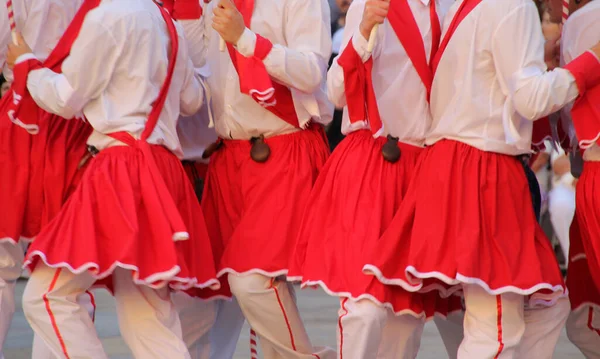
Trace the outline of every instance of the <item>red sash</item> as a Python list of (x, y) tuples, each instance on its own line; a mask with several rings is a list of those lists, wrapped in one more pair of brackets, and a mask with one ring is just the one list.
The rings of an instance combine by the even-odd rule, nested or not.
[[(241, 92), (250, 96), (263, 107), (294, 127), (300, 128), (291, 92), (289, 88), (272, 80), (266, 69), (263, 61), (270, 52), (273, 46), (269, 40), (257, 34), (256, 35), (257, 39), (254, 56), (250, 57), (243, 57), (231, 44), (227, 44), (231, 60), (238, 74)], [(254, 0), (235, 0), (235, 4), (237, 8), (243, 16), (246, 27), (250, 28), (251, 20), (254, 9)]]
[(483, 1), (481, 0), (464, 0), (457, 11), (440, 45), (439, 49), (436, 54), (433, 58), (432, 63), (432, 71), (434, 75), (436, 71), (442, 56), (448, 44), (454, 33), (460, 24), (473, 9)]
[(118, 132), (107, 135), (130, 146), (138, 148), (142, 151), (144, 158), (147, 163), (147, 167), (148, 173), (141, 173), (141, 181), (149, 181), (151, 186), (156, 189), (160, 202), (154, 205), (163, 207), (166, 214), (171, 225), (173, 233), (183, 233), (187, 232), (182, 218), (173, 198), (167, 187), (161, 174), (158, 169), (153, 156), (150, 145), (147, 141), (157, 124), (168, 94), (173, 74), (175, 67), (179, 44), (177, 32), (172, 19), (168, 12), (159, 6), (162, 15), (167, 25), (171, 42), (171, 51), (169, 55), (169, 62), (167, 75), (156, 100), (153, 104), (144, 130), (139, 140), (137, 140), (130, 134), (126, 132)]
[(11, 87), (11, 92), (13, 96), (13, 101), (8, 108), (8, 116), (14, 124), (23, 128), (32, 135), (38, 134), (39, 130), (37, 123), (39, 115), (36, 111), (31, 111), (32, 108), (38, 108), (27, 90), (27, 78), (30, 71), (44, 67), (60, 73), (62, 63), (70, 53), (72, 45), (78, 35), (84, 19), (88, 12), (99, 5), (100, 0), (86, 0), (82, 5), (59, 41), (53, 50), (43, 64), (38, 60), (32, 59), (18, 64), (13, 68), (14, 76), (14, 81)]
[[(372, 133), (378, 137), (383, 127), (372, 82), (373, 61), (372, 56), (365, 64), (355, 51), (351, 40), (337, 61), (344, 71), (345, 87), (349, 117), (351, 123), (363, 121), (368, 118)], [(403, 0), (396, 0), (391, 2), (387, 19), (406, 52), (423, 83), (426, 88), (428, 100), (431, 89), (433, 74), (427, 60), (423, 38), (408, 2)], [(441, 30), (438, 16), (436, 11), (435, 0), (430, 0), (430, 16), (432, 32), (432, 45), (430, 58), (431, 60), (437, 51), (441, 35)]]

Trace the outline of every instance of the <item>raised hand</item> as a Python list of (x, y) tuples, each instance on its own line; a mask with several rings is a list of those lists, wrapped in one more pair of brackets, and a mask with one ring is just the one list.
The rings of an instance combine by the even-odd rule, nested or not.
[(362, 35), (367, 39), (369, 39), (371, 31), (375, 25), (382, 24), (387, 16), (389, 9), (390, 4), (389, 3), (390, 0), (368, 0), (365, 5), (363, 16), (360, 26), (360, 30)]
[(231, 44), (235, 45), (245, 30), (245, 26), (243, 17), (236, 7), (232, 0), (219, 0), (218, 5), (213, 9), (214, 16), (212, 22), (212, 26), (220, 35), (223, 40)]
[(17, 44), (16, 45), (11, 42), (8, 46), (8, 51), (6, 61), (7, 65), (11, 70), (14, 66), (16, 61), (20, 56), (28, 53), (32, 53), (32, 51), (28, 45), (25, 41), (20, 33), (16, 33)]

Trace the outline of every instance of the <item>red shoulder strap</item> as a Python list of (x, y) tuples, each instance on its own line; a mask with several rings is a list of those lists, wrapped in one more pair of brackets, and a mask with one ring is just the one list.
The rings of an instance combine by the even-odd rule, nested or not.
[(178, 35), (173, 21), (170, 15), (163, 9), (159, 7), (162, 15), (166, 23), (171, 42), (171, 51), (169, 57), (169, 62), (167, 75), (157, 98), (149, 115), (147, 124), (141, 136), (141, 140), (145, 141), (152, 133), (157, 123), (167, 97), (175, 67), (177, 56), (179, 43), (178, 42)]
[(47, 59), (45, 60), (43, 66), (55, 70), (57, 66), (60, 66), (65, 59), (70, 53), (72, 45), (75, 40), (78, 36), (84, 19), (88, 12), (95, 8), (99, 5), (101, 0), (85, 0), (61, 38)]
[[(432, 70), (427, 61), (424, 42), (417, 23), (407, 1), (393, 1), (388, 15), (388, 21), (405, 50), (427, 91), (428, 97), (430, 92), (433, 78)], [(431, 63), (438, 47), (441, 35), (441, 31), (439, 21), (436, 10), (435, 0), (430, 0), (430, 15), (432, 34), (432, 45), (430, 59)]]
[(474, 8), (482, 2), (482, 0), (464, 0), (457, 11), (443, 39), (435, 56), (431, 63), (433, 73), (435, 74), (437, 67), (446, 48), (449, 42), (459, 25)]

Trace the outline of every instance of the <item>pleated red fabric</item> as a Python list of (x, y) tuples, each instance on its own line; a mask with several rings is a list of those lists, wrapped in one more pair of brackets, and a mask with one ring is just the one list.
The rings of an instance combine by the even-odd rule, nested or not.
[(569, 293), (570, 304), (573, 311), (585, 305), (591, 305), (600, 307), (600, 287), (595, 285), (594, 278), (591, 274), (587, 256), (585, 251), (577, 218), (575, 218), (572, 223), (570, 230), (570, 243), (567, 278), (566, 282)]
[(160, 201), (147, 178), (147, 161), (140, 149), (127, 146), (116, 146), (101, 151), (90, 163), (79, 185), (57, 217), (42, 231), (31, 245), (24, 264), (33, 270), (40, 259), (48, 266), (66, 268), (75, 274), (89, 271), (99, 280), (108, 279), (100, 284), (110, 287), (110, 276), (116, 267), (133, 270), (135, 283), (156, 287), (168, 284), (175, 289), (218, 287), (210, 243), (200, 208), (192, 188), (178, 159), (168, 150), (160, 146), (150, 146), (156, 164), (184, 222), (189, 239), (184, 241), (183, 233), (174, 233), (162, 206), (152, 206)]
[(536, 220), (523, 167), (516, 157), (486, 152), (456, 141), (442, 140), (424, 151), (404, 200), (389, 227), (373, 249), (364, 271), (375, 276), (384, 283), (400, 286), (410, 291), (425, 291), (432, 288), (451, 293), (460, 289), (462, 283), (477, 284), (493, 295), (510, 292), (531, 296), (530, 304), (551, 304), (566, 292), (564, 283), (550, 243)]
[(595, 282), (597, 288), (600, 288), (600, 211), (597, 200), (600, 196), (600, 162), (585, 161), (581, 176), (577, 184), (576, 197), (576, 215), (575, 219), (578, 223), (581, 241), (590, 271)]
[(228, 273), (259, 273), (273, 277), (287, 274), (299, 229), (302, 215), (308, 203), (311, 189), (329, 154), (322, 126), (317, 124), (311, 124), (308, 129), (264, 139), (271, 149), (271, 155), (265, 163), (257, 163), (250, 158), (251, 145), (249, 141), (235, 140), (224, 140), (221, 148), (212, 155), (207, 176), (202, 203), (208, 229), (214, 248), (220, 248), (221, 254), (218, 258), (218, 276)]

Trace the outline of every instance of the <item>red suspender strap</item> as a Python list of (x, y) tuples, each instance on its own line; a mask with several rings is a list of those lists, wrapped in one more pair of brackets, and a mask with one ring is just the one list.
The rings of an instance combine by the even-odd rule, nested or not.
[(457, 11), (442, 41), (437, 52), (432, 61), (432, 68), (433, 74), (435, 74), (441, 58), (449, 42), (459, 25), (474, 8), (482, 2), (482, 0), (464, 0)]
[(164, 9), (159, 6), (162, 15), (166, 23), (169, 32), (171, 49), (169, 57), (168, 72), (157, 99), (154, 103), (144, 130), (142, 133), (140, 140), (136, 141), (128, 132), (119, 132), (108, 135), (130, 146), (139, 148), (142, 152), (147, 163), (148, 174), (141, 179), (143, 185), (148, 181), (147, 187), (156, 190), (161, 202), (154, 205), (162, 206), (170, 223), (173, 235), (173, 239), (188, 239), (182, 234), (187, 233), (185, 225), (178, 209), (173, 199), (155, 162), (153, 154), (147, 140), (155, 128), (167, 97), (175, 67), (178, 50), (178, 36), (172, 18)]

